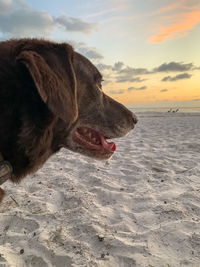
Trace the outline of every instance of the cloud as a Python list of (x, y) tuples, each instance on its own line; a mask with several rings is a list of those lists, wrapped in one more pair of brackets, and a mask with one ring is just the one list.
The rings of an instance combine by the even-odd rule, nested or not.
[(191, 74), (187, 74), (186, 71), (190, 71), (199, 70), (200, 68), (195, 66), (193, 63), (186, 63), (172, 61), (168, 63), (164, 63), (157, 67), (151, 70), (149, 70), (145, 68), (135, 68), (128, 66), (127, 66), (122, 62), (118, 62), (113, 65), (108, 65), (101, 63), (100, 63), (96, 65), (98, 69), (102, 72), (103, 76), (107, 76), (111, 82), (111, 79), (117, 83), (135, 82), (133, 83), (139, 83), (143, 82), (147, 80), (146, 77), (142, 78), (136, 75), (146, 75), (158, 73), (179, 72), (185, 72), (182, 74), (180, 74), (174, 77), (168, 76), (163, 78), (163, 81), (174, 81), (182, 79), (190, 78), (192, 76)]
[(108, 65), (101, 63), (100, 63), (96, 65), (99, 70), (107, 74), (108, 76), (108, 74), (113, 77), (114, 80), (115, 78), (115, 82), (119, 83), (130, 82), (142, 82), (146, 80), (147, 79), (142, 79), (139, 77), (134, 77), (135, 75), (140, 74), (147, 74), (152, 73), (147, 70), (148, 69), (142, 68), (132, 68), (128, 66), (124, 66), (126, 65), (122, 62), (117, 62), (112, 66), (113, 65)]
[(6, 0), (0, 0), (0, 15), (3, 14), (9, 14), (12, 10), (13, 8), (12, 1)]
[(103, 81), (102, 83), (104, 86), (110, 83), (112, 83), (115, 78), (115, 74), (113, 70), (111, 69), (114, 68), (110, 65), (105, 64), (101, 63), (97, 63), (99, 64), (95, 64), (95, 65), (97, 68), (101, 73), (103, 77)]
[(194, 65), (191, 63), (185, 64), (181, 62), (173, 62), (173, 61), (169, 63), (164, 63), (162, 64), (158, 67), (154, 69), (154, 72), (176, 72), (176, 71), (178, 72), (191, 70), (195, 69)]
[(177, 10), (176, 12), (176, 16), (180, 11), (184, 11), (188, 10), (189, 11), (194, 10), (194, 11), (198, 9), (199, 5), (199, 0), (189, 0), (191, 1), (185, 0), (178, 0), (178, 1), (172, 4), (165, 6), (161, 8), (152, 14), (155, 15), (162, 14), (171, 11), (169, 12)]
[(161, 8), (155, 12), (154, 11), (154, 15), (162, 14), (163, 13), (173, 10), (177, 9), (180, 5), (182, 3), (178, 2), (167, 6), (166, 6), (162, 8)]
[(98, 51), (97, 52), (95, 48), (91, 48), (86, 46), (84, 47), (79, 47), (78, 50), (79, 52), (88, 58), (94, 60), (99, 60), (104, 58), (103, 55), (101, 55)]
[[(96, 50), (97, 49), (93, 47), (89, 47), (86, 43), (82, 42), (78, 42), (71, 40), (68, 42), (73, 46), (75, 50), (83, 55), (88, 58), (92, 60), (97, 60), (96, 64), (99, 60), (100, 60), (104, 58), (102, 54)], [(96, 65), (98, 69), (98, 66), (104, 68), (104, 64), (102, 64), (99, 63), (97, 64)], [(100, 71), (100, 68), (99, 69)]]
[(146, 79), (142, 79), (139, 77), (135, 77), (133, 76), (140, 75), (148, 74), (152, 73), (150, 72), (145, 68), (134, 68), (127, 66), (126, 67), (121, 69), (118, 71), (117, 72), (116, 81), (117, 83), (128, 82), (142, 82)]
[(105, 86), (113, 81), (107, 79), (102, 81), (102, 85)]
[(14, 10), (13, 12), (6, 15), (0, 15), (0, 31), (4, 34), (11, 37), (15, 36), (17, 37), (21, 35), (26, 35), (30, 34), (31, 36), (36, 35), (48, 35), (53, 31), (54, 27), (54, 22), (53, 18), (49, 13), (45, 12), (40, 12), (30, 9), (26, 8), (26, 9), (22, 8), (24, 9)]
[(116, 11), (120, 11), (123, 9), (120, 7), (116, 7), (114, 8), (103, 10), (99, 12), (94, 13), (84, 16), (87, 18), (95, 17), (99, 16), (103, 16), (107, 14), (112, 13)]
[(127, 66), (127, 67), (123, 69), (118, 72), (119, 74), (128, 75), (136, 75), (147, 74), (151, 73), (145, 68), (134, 68)]
[(169, 90), (167, 89), (161, 89), (160, 92), (167, 92)]
[(200, 98), (195, 98), (197, 99), (193, 99), (192, 101), (196, 101), (196, 102), (200, 101)]
[(187, 73), (182, 73), (184, 74), (180, 74), (173, 77), (169, 76), (164, 77), (161, 81), (175, 81), (184, 79), (188, 79), (191, 78), (192, 75)]
[(139, 87), (130, 87), (129, 86), (128, 91), (137, 90), (146, 90), (147, 88), (147, 86), (143, 86), (141, 87), (137, 88)]
[(116, 78), (116, 82), (118, 83), (129, 82), (142, 82), (146, 80), (147, 79), (142, 79), (139, 77), (132, 78), (132, 75), (129, 76), (127, 75), (123, 76), (119, 76)]
[(124, 63), (122, 62), (118, 62), (116, 63), (115, 63), (112, 69), (113, 71), (117, 71), (121, 70), (124, 65)]
[(97, 67), (99, 71), (110, 70), (112, 69), (112, 66), (110, 65), (108, 65), (101, 63), (97, 64), (96, 67)]
[(66, 15), (62, 15), (64, 16), (60, 16), (56, 18), (55, 17), (55, 22), (56, 22), (61, 26), (63, 27), (65, 31), (74, 32), (78, 32), (89, 33), (97, 28), (97, 24), (95, 23), (88, 23), (83, 21), (83, 20), (76, 18), (70, 17)]
[(170, 61), (172, 62), (166, 63), (166, 62), (155, 68), (151, 70), (149, 70), (146, 68), (135, 68), (128, 66), (127, 66), (122, 62), (117, 62), (113, 65), (108, 65), (101, 63), (100, 63), (96, 65), (98, 69), (102, 72), (103, 76), (107, 77), (109, 80), (109, 82), (114, 81), (117, 83), (125, 83), (127, 82), (132, 83), (134, 82), (139, 83), (143, 82), (147, 80), (146, 77), (142, 78), (136, 75), (146, 75), (158, 73), (179, 72), (185, 72), (182, 74), (180, 74), (174, 77), (168, 76), (164, 77), (162, 81), (175, 81), (177, 80), (190, 78), (192, 76), (191, 74), (187, 74), (186, 71), (190, 71), (199, 70), (200, 68), (195, 66), (193, 63), (189, 63)]
[(188, 34), (190, 30), (192, 30), (199, 22), (200, 24), (200, 11), (198, 6), (197, 9), (197, 10), (190, 12), (186, 12), (179, 15), (177, 15), (177, 17), (179, 21), (170, 26), (166, 27), (164, 26), (160, 26), (160, 32), (150, 37), (147, 42), (150, 43), (158, 43), (173, 39), (182, 37)]
[(96, 28), (96, 24), (92, 23), (88, 23), (76, 18), (69, 17), (65, 15), (57, 18), (53, 17), (50, 13), (46, 12), (38, 11), (34, 9), (23, 0), (0, 0), (0, 32), (5, 39), (12, 37), (24, 37), (42, 36), (42, 37), (50, 35), (56, 27), (62, 27), (65, 31), (89, 33)]
[(110, 90), (109, 93), (112, 94), (123, 94), (124, 92), (125, 91), (121, 89), (119, 90)]
[[(135, 68), (128, 66), (127, 66), (122, 62), (117, 62), (113, 65), (107, 65), (102, 63), (96, 64), (97, 68), (101, 71), (103, 75), (105, 75), (109, 76), (109, 80), (113, 80), (117, 83), (134, 82), (139, 83), (143, 82), (147, 80), (146, 77), (142, 78), (136, 75), (146, 75), (158, 73), (177, 72), (182, 72), (198, 70), (200, 69), (200, 67), (196, 67), (193, 63), (187, 63), (171, 61), (172, 62), (166, 63), (166, 62), (155, 68), (151, 70), (149, 70), (146, 68)], [(186, 77), (184, 73), (183, 77), (182, 75), (177, 77), (177, 79), (185, 78), (189, 78), (188, 73)], [(173, 79), (172, 77), (168, 76), (168, 79), (172, 78)], [(163, 81), (167, 80), (166, 76)]]

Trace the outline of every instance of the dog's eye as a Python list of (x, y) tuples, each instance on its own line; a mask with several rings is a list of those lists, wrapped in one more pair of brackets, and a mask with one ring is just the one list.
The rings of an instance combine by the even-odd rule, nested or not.
[(98, 84), (97, 87), (101, 92), (102, 90), (102, 85), (100, 84)]

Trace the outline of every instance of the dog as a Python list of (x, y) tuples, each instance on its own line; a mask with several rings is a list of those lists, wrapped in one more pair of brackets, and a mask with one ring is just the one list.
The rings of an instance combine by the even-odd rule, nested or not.
[[(102, 90), (102, 76), (95, 66), (86, 58), (82, 55), (74, 51), (71, 45), (64, 43), (57, 43), (45, 40), (33, 39), (22, 39), (14, 40), (5, 41), (0, 43), (0, 152), (5, 160), (11, 164), (13, 171), (10, 180), (17, 183), (28, 174), (35, 172), (40, 168), (51, 155), (57, 152), (63, 147), (76, 152), (98, 159), (107, 159), (112, 156), (116, 148), (115, 143), (107, 140), (124, 136), (133, 129), (137, 121), (136, 116), (128, 109), (105, 94)], [(1, 188), (0, 193), (0, 199), (2, 198), (3, 192)]]

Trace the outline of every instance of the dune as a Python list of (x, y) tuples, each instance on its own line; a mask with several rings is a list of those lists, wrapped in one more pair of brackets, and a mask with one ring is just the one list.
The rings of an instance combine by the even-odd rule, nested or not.
[(63, 149), (55, 155), (35, 174), (27, 176), (19, 185), (14, 185), (10, 182), (6, 182), (2, 187), (8, 193), (0, 207), (0, 266), (23, 267), (39, 267), (54, 266), (59, 267), (82, 266), (91, 266), (150, 267), (200, 266), (200, 141), (199, 137), (200, 129), (200, 114), (178, 113), (138, 113), (139, 120), (135, 130), (127, 136), (116, 141), (117, 149), (110, 161), (97, 161)]

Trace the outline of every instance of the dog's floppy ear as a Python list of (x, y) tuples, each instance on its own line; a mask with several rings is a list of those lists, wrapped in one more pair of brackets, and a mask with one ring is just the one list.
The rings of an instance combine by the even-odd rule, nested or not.
[(69, 124), (76, 120), (78, 115), (77, 99), (77, 95), (76, 80), (71, 59), (72, 58), (67, 58), (66, 65), (67, 63), (66, 69), (67, 69), (65, 78), (54, 71), (47, 63), (43, 57), (36, 52), (31, 50), (25, 50), (20, 53), (17, 58), (17, 61), (24, 65), (29, 71), (30, 75), (31, 75), (39, 94), (44, 103), (46, 103), (49, 109), (56, 115)]

